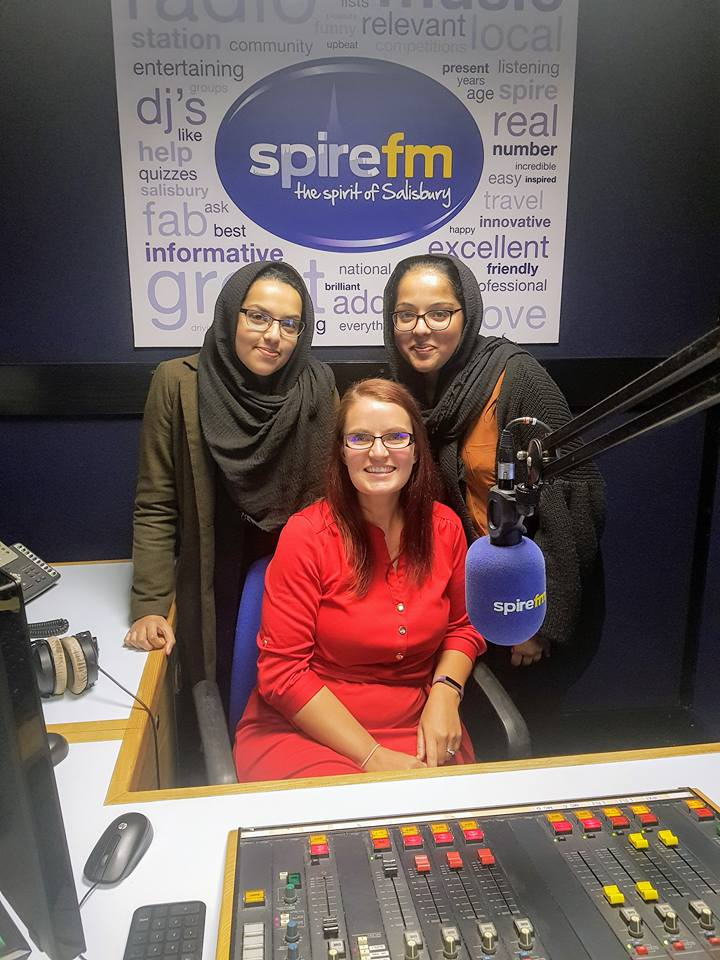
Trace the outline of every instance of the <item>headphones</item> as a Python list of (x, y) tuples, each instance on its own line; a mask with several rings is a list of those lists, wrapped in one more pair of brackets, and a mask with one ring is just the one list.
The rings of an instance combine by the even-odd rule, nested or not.
[(94, 685), (98, 677), (98, 641), (88, 630), (80, 633), (63, 637), (55, 636), (32, 641), (32, 652), (36, 678), (41, 697), (61, 696), (67, 688), (74, 694), (80, 694)]

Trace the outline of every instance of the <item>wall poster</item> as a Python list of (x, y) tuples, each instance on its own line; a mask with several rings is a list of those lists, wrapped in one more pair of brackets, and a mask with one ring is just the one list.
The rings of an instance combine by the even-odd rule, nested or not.
[(425, 252), (456, 254), (475, 272), (484, 294), (484, 331), (526, 342), (558, 342), (574, 81), (578, 0), (111, 0), (135, 346), (200, 346), (222, 284), (241, 265), (258, 260), (287, 260), (304, 275), (316, 307), (316, 345), (355, 346), (382, 344), (382, 291), (393, 266), (404, 257)]

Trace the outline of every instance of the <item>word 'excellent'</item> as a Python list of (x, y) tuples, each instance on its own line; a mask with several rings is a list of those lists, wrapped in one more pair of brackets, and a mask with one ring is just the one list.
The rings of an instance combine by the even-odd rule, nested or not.
[[(381, 164), (384, 168), (383, 175), (388, 178), (414, 177), (416, 157), (422, 158), (425, 178), (434, 177), (435, 159), (439, 157), (441, 161), (441, 176), (446, 179), (452, 176), (453, 153), (450, 145), (416, 145), (403, 143), (405, 135), (402, 131), (391, 133), (381, 148), (371, 144), (356, 145), (329, 143), (327, 131), (318, 131), (317, 136), (317, 147), (300, 143), (287, 144), (255, 143), (250, 147), (251, 175), (264, 177), (281, 175), (281, 186), (286, 189), (292, 187), (292, 177), (305, 177), (314, 173), (321, 178), (340, 177), (341, 157), (348, 157), (344, 164), (355, 177), (375, 177), (381, 173)], [(403, 172), (399, 172), (399, 157), (404, 155)]]

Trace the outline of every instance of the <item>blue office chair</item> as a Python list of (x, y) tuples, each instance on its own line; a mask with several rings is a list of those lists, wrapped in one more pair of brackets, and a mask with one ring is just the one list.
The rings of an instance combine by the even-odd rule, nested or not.
[(236, 624), (227, 725), (231, 736), (234, 736), (234, 732), (256, 682), (257, 672), (257, 652), (256, 639), (260, 623), (265, 573), (271, 558), (267, 556), (254, 562), (247, 572), (242, 591)]
[[(265, 573), (271, 557), (267, 556), (255, 561), (248, 570), (244, 583), (237, 618), (233, 656), (229, 710), (225, 718), (217, 684), (211, 681), (200, 681), (193, 689), (208, 780), (209, 784), (237, 783), (231, 748), (231, 739), (256, 682), (257, 670), (257, 652), (256, 639), (260, 623)], [(511, 698), (483, 661), (477, 661), (473, 671), (473, 678), (484, 694), (501, 723), (507, 743), (507, 759), (520, 759), (531, 756), (531, 744), (527, 725)]]

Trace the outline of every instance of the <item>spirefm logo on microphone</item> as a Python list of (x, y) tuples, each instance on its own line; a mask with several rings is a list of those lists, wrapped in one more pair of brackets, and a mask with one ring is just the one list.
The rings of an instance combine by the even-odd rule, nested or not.
[(501, 613), (505, 616), (515, 613), (520, 613), (524, 611), (533, 609), (546, 604), (546, 592), (542, 592), (527, 600), (523, 600), (519, 598), (514, 601), (505, 602), (501, 601), (495, 601), (493, 605), (494, 612)]
[(214, 151), (219, 177), (230, 198), (242, 212), (272, 234), (306, 247), (346, 253), (387, 249), (421, 239), (455, 217), (473, 196), (483, 171), (484, 151), (480, 130), (464, 103), (439, 81), (407, 66), (371, 58), (335, 58), (286, 66), (253, 85), (232, 104), (219, 127)]

